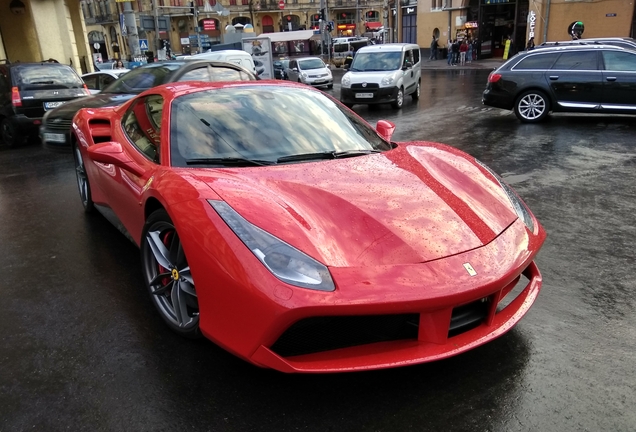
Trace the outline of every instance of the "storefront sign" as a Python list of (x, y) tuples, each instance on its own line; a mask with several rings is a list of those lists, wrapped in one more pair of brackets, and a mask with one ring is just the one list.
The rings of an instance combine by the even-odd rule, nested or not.
[(354, 24), (339, 24), (341, 25), (337, 25), (337, 29), (340, 30), (352, 30), (356, 29), (356, 25)]
[(180, 38), (180, 41), (181, 45), (189, 45), (190, 43), (190, 39), (188, 38)]
[(207, 20), (203, 20), (203, 29), (206, 30), (216, 30), (216, 24), (215, 20), (211, 19), (205, 19)]
[(530, 11), (529, 16), (528, 14), (529, 32), (528, 37), (529, 39), (535, 37), (536, 18), (536, 14), (534, 11)]
[(406, 10), (406, 15), (415, 13), (415, 8), (413, 7), (407, 7)]
[(470, 22), (466, 22), (464, 25), (466, 29), (473, 29), (478, 28), (478, 22), (474, 21)]

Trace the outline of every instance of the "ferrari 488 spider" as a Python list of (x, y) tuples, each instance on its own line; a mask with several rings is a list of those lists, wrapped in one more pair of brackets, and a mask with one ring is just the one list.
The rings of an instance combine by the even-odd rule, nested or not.
[(287, 372), (337, 372), (394, 367), (442, 359), (482, 345), (511, 329), (529, 309), (539, 294), (542, 278), (533, 260), (545, 239), (544, 229), (513, 190), (487, 166), (455, 148), (428, 142), (391, 142), (394, 124), (380, 120), (375, 129), (331, 97), (300, 84), (272, 82), (176, 83), (150, 89), (117, 108), (82, 109), (73, 120), (73, 144), (79, 190), (85, 211), (99, 210), (141, 248), (142, 272), (151, 298), (162, 317), (173, 330), (189, 338), (203, 335), (252, 364)]

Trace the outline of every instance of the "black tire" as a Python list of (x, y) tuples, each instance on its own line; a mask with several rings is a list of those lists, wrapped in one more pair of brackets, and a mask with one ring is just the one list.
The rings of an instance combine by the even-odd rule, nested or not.
[(81, 153), (76, 143), (73, 143), (73, 155), (74, 159), (77, 182), (81, 201), (85, 212), (91, 214), (94, 210), (94, 205), (91, 192), (90, 185)]
[(546, 94), (539, 90), (529, 90), (519, 95), (515, 102), (514, 110), (515, 114), (520, 121), (526, 123), (535, 123), (543, 121), (548, 116), (550, 109), (550, 103)]
[(392, 104), (392, 107), (396, 109), (401, 109), (403, 105), (404, 101), (404, 90), (401, 86), (398, 90), (398, 93), (396, 99)]
[(355, 104), (345, 103), (343, 101), (343, 106), (344, 104), (347, 108), (351, 109), (354, 105)]
[(415, 101), (419, 100), (420, 96), (421, 88), (421, 83), (422, 82), (418, 81), (416, 89), (411, 95), (413, 100)]
[(199, 311), (198, 302), (194, 285), (186, 257), (177, 232), (171, 219), (163, 208), (155, 211), (149, 216), (143, 229), (141, 249), (142, 273), (144, 280), (152, 301), (162, 318), (173, 331), (187, 338), (197, 338), (202, 336), (199, 327)]
[(330, 84), (326, 87), (329, 89), (333, 89), (333, 84)]
[(1, 138), (5, 145), (9, 147), (15, 147), (23, 143), (25, 139), (23, 135), (19, 132), (17, 128), (10, 119), (6, 118), (0, 122), (0, 132)]

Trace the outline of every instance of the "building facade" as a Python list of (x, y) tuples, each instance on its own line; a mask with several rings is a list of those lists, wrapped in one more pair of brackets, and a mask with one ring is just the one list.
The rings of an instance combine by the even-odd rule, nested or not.
[(417, 42), (424, 48), (429, 46), (433, 36), (437, 37), (442, 48), (448, 44), (448, 40), (468, 38), (477, 41), (479, 58), (502, 57), (507, 39), (511, 40), (511, 51), (516, 52), (524, 49), (530, 37), (534, 37), (535, 45), (547, 41), (570, 40), (567, 29), (570, 24), (576, 21), (583, 21), (585, 25), (584, 37), (634, 37), (635, 25), (635, 2), (622, 0), (420, 0), (418, 6), (417, 25), (418, 29)]

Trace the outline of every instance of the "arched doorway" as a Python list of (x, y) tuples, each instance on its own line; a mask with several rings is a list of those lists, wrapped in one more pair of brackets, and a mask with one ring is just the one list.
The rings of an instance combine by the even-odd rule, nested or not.
[(87, 34), (92, 54), (93, 60), (95, 63), (99, 62), (103, 62), (107, 61), (109, 57), (105, 41), (105, 35), (101, 32), (96, 31), (92, 31)]
[(274, 22), (272, 17), (268, 15), (265, 15), (262, 19), (262, 23), (263, 33), (272, 33), (275, 31), (274, 28)]
[(118, 59), (122, 58), (121, 57), (120, 50), (120, 46), (118, 36), (116, 30), (114, 26), (110, 26), (109, 33), (110, 31), (110, 37), (112, 53), (113, 53), (113, 58)]
[(295, 31), (300, 29), (300, 17), (296, 15), (287, 15), (283, 17), (282, 24), (282, 31)]
[(232, 20), (232, 25), (240, 24), (244, 25), (249, 24), (251, 24), (251, 19), (248, 17), (237, 17)]

